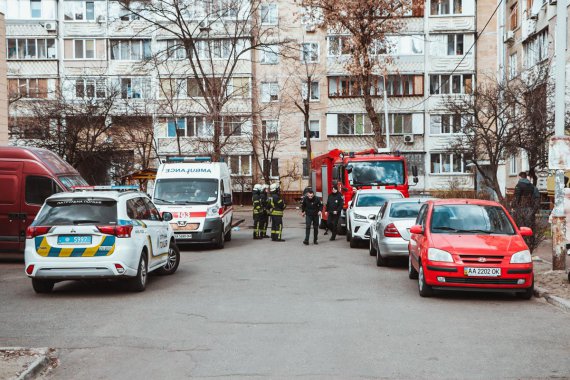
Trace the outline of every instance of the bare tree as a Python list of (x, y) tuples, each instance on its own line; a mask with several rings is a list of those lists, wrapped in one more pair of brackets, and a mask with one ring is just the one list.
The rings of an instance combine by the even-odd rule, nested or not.
[(345, 42), (350, 44), (350, 58), (345, 63), (345, 67), (351, 75), (355, 77), (358, 84), (358, 92), (362, 95), (366, 112), (371, 122), (375, 138), (375, 143), (378, 148), (384, 147), (385, 143), (380, 116), (374, 107), (373, 95), (375, 88), (382, 87), (379, 76), (384, 74), (390, 61), (388, 54), (390, 50), (390, 45), (386, 35), (396, 32), (402, 26), (401, 17), (411, 10), (415, 12), (419, 10), (423, 11), (423, 3), (412, 10), (411, 0), (300, 0), (301, 5), (305, 6), (309, 13), (322, 12), (322, 27), (335, 33), (342, 34), (351, 33)]
[[(278, 32), (277, 26), (262, 26), (259, 18), (261, 1), (227, 0), (208, 1), (180, 0), (160, 0), (139, 2), (137, 7), (133, 6), (129, 0), (119, 0), (120, 4), (134, 14), (138, 20), (146, 23), (145, 33), (155, 32), (160, 39), (153, 58), (160, 76), (166, 73), (169, 77), (161, 83), (161, 91), (165, 99), (187, 98), (187, 109), (169, 109), (178, 116), (203, 115), (201, 133), (194, 137), (193, 146), (199, 146), (201, 152), (208, 152), (214, 161), (218, 161), (224, 154), (231, 150), (232, 136), (242, 129), (242, 122), (234, 120), (226, 124), (224, 118), (244, 118), (244, 113), (251, 118), (251, 111), (240, 101), (235, 102), (230, 100), (244, 97), (244, 91), (250, 92), (250, 85), (241, 81), (236, 85), (236, 78), (246, 78), (251, 76), (251, 62), (258, 50), (269, 49), (273, 46), (284, 44)], [(182, 149), (178, 138), (178, 149), (181, 153)]]

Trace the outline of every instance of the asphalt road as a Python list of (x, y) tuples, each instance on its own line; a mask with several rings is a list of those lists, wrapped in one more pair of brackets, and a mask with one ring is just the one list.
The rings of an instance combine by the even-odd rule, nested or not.
[(334, 242), (322, 239), (320, 245), (303, 246), (301, 220), (288, 214), (285, 219), (285, 244), (251, 240), (251, 231), (242, 228), (222, 251), (202, 247), (184, 250), (178, 273), (169, 277), (151, 276), (145, 293), (128, 293), (115, 283), (93, 284), (74, 282), (57, 284), (53, 294), (39, 296), (33, 292), (30, 281), (23, 275), (23, 263), (0, 262), (0, 346), (56, 347), (61, 364), (47, 377), (51, 379), (111, 379), (252, 378), (305, 378), (310, 379), (395, 378), (570, 378), (570, 315), (539, 300), (524, 301), (509, 295), (483, 294), (446, 294), (430, 299), (419, 298), (416, 282), (408, 279), (405, 266), (378, 269), (366, 249), (350, 249), (344, 237)]

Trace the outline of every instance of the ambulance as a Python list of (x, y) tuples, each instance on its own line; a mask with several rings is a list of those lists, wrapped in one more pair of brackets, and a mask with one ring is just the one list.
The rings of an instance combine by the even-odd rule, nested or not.
[(223, 162), (211, 162), (210, 157), (171, 157), (158, 168), (152, 196), (152, 200), (161, 213), (170, 212), (174, 218), (170, 221), (177, 244), (210, 243), (221, 249), (227, 241), (231, 241), (233, 211), (232, 202), (232, 187), (230, 174), (227, 164)]

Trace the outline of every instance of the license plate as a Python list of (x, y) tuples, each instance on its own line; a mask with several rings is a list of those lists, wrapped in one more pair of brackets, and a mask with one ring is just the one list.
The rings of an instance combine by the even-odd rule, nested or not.
[(464, 270), (464, 274), (465, 276), (476, 277), (497, 277), (501, 276), (501, 268), (479, 268), (465, 267)]
[(178, 239), (192, 239), (192, 234), (175, 234), (175, 238)]
[(92, 236), (88, 235), (59, 235), (58, 237), (58, 241), (57, 241), (59, 245), (88, 245), (92, 243)]

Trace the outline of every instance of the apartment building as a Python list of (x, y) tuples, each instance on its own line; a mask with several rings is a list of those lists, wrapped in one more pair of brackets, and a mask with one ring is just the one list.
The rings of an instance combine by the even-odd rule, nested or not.
[[(1, 55), (0, 58), (0, 145), (8, 145), (8, 97), (7, 92), (6, 69), (6, 61), (5, 56)], [(5, 50), (6, 37), (5, 18), (4, 14), (0, 13), (0, 51)]]
[[(149, 27), (147, 22), (120, 8), (116, 0), (0, 0), (1, 10), (7, 12), (7, 49), (9, 90), (20, 99), (10, 106), (11, 142), (18, 143), (28, 138), (19, 126), (29, 111), (29, 103), (57, 97), (58, 92), (71, 101), (87, 97), (104, 98), (116, 87), (119, 100), (109, 116), (115, 124), (132, 126), (127, 119), (136, 117), (136, 125), (153, 130), (157, 156), (206, 154), (213, 122), (199, 90), (200, 84), (189, 69), (185, 51), (171, 34)], [(350, 51), (346, 35), (329, 33), (292, 0), (262, 3), (259, 10), (259, 29), (279, 28), (279, 38), (295, 41), (286, 54), (278, 44), (248, 51), (241, 56), (224, 88), (234, 94), (224, 107), (222, 135), (228, 131), (222, 153), (238, 182), (257, 180), (264, 168), (273, 180), (280, 179), (285, 190), (297, 191), (306, 186), (309, 174), (306, 156), (305, 116), (297, 106), (310, 92), (309, 124), (313, 156), (335, 148), (353, 151), (371, 148), (373, 140), (372, 129), (365, 112), (362, 96), (343, 64)], [(489, 0), (428, 0), (408, 14), (400, 31), (389, 37), (391, 51), (380, 50), (374, 53), (394, 56), (385, 75), (378, 78), (374, 104), (379, 112), (384, 113), (383, 92), (386, 88), (390, 150), (402, 152), (419, 169), (420, 181), (415, 190), (425, 191), (453, 186), (473, 188), (473, 172), (463, 158), (448, 151), (451, 142), (461, 133), (461, 120), (451, 117), (443, 104), (447, 96), (463, 96), (471, 92), (479, 74), (478, 61), (488, 65), (497, 64), (496, 51), (475, 49), (475, 37), (483, 22), (479, 16), (496, 5)], [(197, 9), (192, 13), (202, 42), (197, 55), (204, 53), (214, 72), (223, 69), (231, 50), (213, 26), (200, 24), (202, 13)], [(153, 57), (160, 51), (167, 51), (167, 58), (157, 64)], [(270, 153), (265, 155), (260, 139)], [(205, 79), (200, 86), (209, 87)]]

